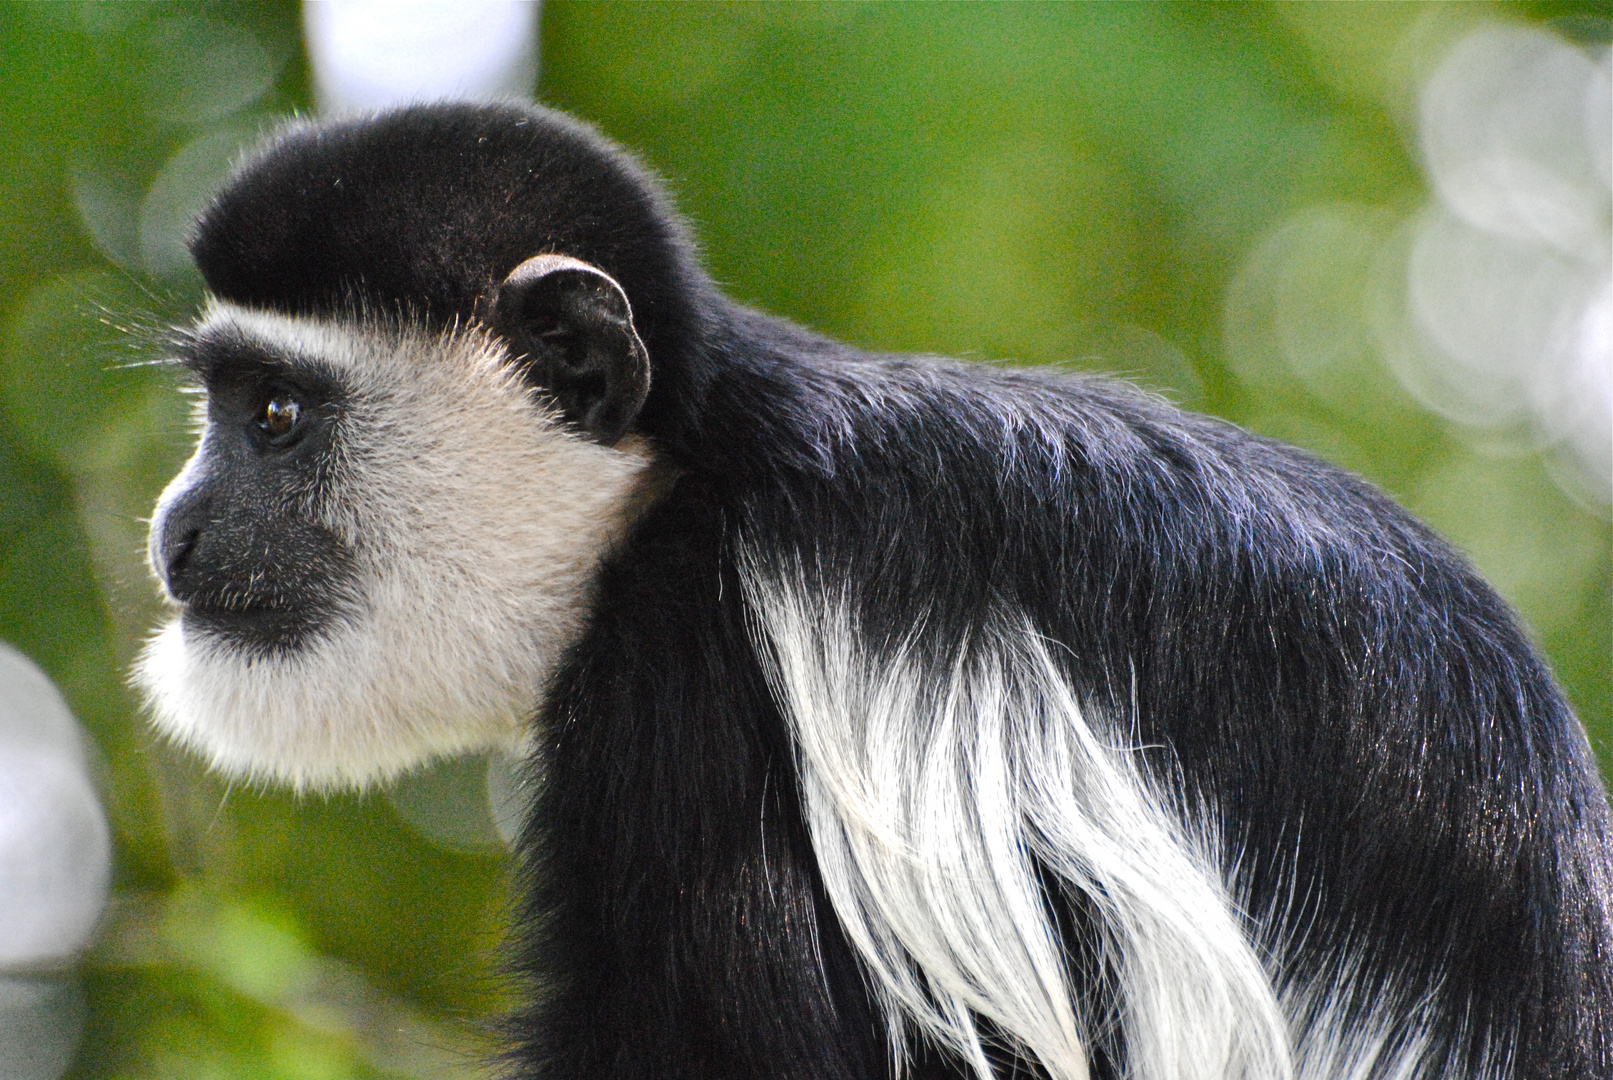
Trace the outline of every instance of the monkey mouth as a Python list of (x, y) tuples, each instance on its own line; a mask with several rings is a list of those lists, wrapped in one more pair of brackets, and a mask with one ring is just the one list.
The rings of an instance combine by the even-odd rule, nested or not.
[(337, 611), (318, 606), (292, 605), (273, 598), (223, 598), (196, 596), (180, 603), (180, 617), (186, 631), (221, 640), (232, 647), (242, 649), (254, 654), (282, 654), (302, 648), (326, 634)]

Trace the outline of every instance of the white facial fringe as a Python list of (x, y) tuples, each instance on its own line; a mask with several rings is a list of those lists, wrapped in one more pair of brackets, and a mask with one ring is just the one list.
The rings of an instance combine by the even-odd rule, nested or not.
[[(148, 698), (157, 726), (228, 774), (288, 783), (299, 789), (365, 785), (442, 755), (512, 743), (537, 707), (560, 655), (579, 631), (598, 565), (630, 524), (648, 454), (603, 447), (563, 431), (510, 370), (501, 349), (479, 331), (431, 337), (282, 317), (214, 303), (207, 321), (231, 323), (272, 350), (319, 360), (343, 382), (348, 402), (337, 424), (335, 457), (322, 490), (311, 493), (309, 509), (352, 548), (357, 572), (355, 604), (320, 638), (291, 653), (249, 657), (213, 635), (191, 633), (176, 619), (151, 640), (132, 674)], [(156, 520), (195, 474), (194, 460), (164, 494)]]
[[(994, 1078), (976, 1017), (988, 1020), (1013, 1051), (1035, 1060), (1056, 1080), (1086, 1080), (1090, 1040), (1100, 1025), (1119, 1021), (1125, 1036), (1128, 1076), (1150, 1080), (1288, 1080), (1293, 1074), (1287, 1031), (1269, 979), (1247, 941), (1213, 863), (1146, 781), (1131, 756), (1098, 738), (1040, 636), (1015, 612), (998, 612), (946, 670), (925, 670), (907, 646), (877, 656), (862, 637), (850, 602), (810, 587), (801, 569), (754, 565), (747, 574), (747, 596), (758, 615), (772, 682), (797, 740), (808, 823), (827, 893), (881, 998), (898, 1064), (907, 1061), (908, 1024), (968, 1060), (981, 1080)], [(1102, 936), (1095, 951), (1114, 967), (1120, 998), (1117, 1016), (1073, 993), (1032, 858), (1090, 901)]]

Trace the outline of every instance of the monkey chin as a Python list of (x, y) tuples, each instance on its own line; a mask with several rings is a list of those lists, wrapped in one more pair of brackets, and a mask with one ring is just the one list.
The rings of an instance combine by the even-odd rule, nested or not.
[(144, 696), (156, 729), (201, 757), (217, 772), (249, 783), (290, 787), (299, 793), (365, 789), (444, 755), (518, 746), (538, 700), (545, 673), (540, 664), (486, 663), (469, 649), (422, 664), (416, 649), (388, 657), (386, 650), (396, 644), (360, 627), (344, 626), (294, 649), (253, 655), (179, 616), (171, 620), (148, 640), (131, 672), (131, 681)]

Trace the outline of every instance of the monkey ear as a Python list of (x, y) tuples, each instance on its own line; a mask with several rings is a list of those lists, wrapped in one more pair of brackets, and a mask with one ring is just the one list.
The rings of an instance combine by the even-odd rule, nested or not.
[(548, 254), (529, 258), (508, 275), (497, 291), (492, 306), (491, 327), (526, 366), (529, 380), (557, 403), (566, 421), (597, 442), (608, 445), (617, 441), (637, 416), (648, 392), (650, 374), (648, 352), (636, 331), (626, 293), (612, 277), (592, 265), (564, 255)]

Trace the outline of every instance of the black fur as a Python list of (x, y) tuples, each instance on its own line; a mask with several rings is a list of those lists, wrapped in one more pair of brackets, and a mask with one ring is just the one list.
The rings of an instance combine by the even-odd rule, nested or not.
[[(827, 582), (851, 582), (872, 639), (897, 642), (923, 624), (922, 648), (944, 661), (994, 605), (1014, 605), (1060, 645), (1072, 685), (1102, 711), (1132, 719), (1161, 781), (1209, 802), (1252, 915), (1283, 918), (1264, 943), (1285, 981), (1325, 975), (1346, 956), (1358, 965), (1340, 1004), (1352, 1014), (1439, 986), (1452, 1002), (1431, 1031), (1436, 1076), (1468, 1077), (1493, 1037), (1511, 1045), (1516, 1077), (1597, 1080), (1613, 1075), (1613, 936), (1607, 801), (1581, 728), (1512, 614), (1456, 553), (1370, 487), (1306, 455), (1105, 382), (920, 359), (867, 356), (731, 304), (708, 284), (668, 203), (632, 160), (571, 120), (517, 107), (436, 106), (286, 133), (245, 166), (200, 223), (193, 251), (211, 289), (230, 301), (296, 313), (344, 314), (355, 301), (444, 324), (486, 317), (498, 283), (531, 255), (558, 252), (598, 265), (623, 285), (653, 365), (649, 398), (635, 423), (681, 476), (604, 571), (590, 629), (557, 679), (544, 715), (543, 786), (524, 844), (529, 895), (519, 947), (539, 1001), (515, 1024), (516, 1077), (849, 1079), (890, 1075), (882, 1025), (823, 892), (804, 825), (789, 733), (765, 681), (737, 565), (743, 551), (798, 556)], [(1050, 895), (1082, 981), (1097, 987), (1082, 897)], [(1119, 1076), (1126, 1050), (1114, 1037), (1095, 1049), (1096, 1075)], [(960, 1077), (959, 1065), (929, 1051), (918, 1075)]]
[(637, 164), (580, 124), (560, 115), (517, 109), (458, 106), (399, 111), (366, 121), (289, 128), (231, 182), (198, 223), (191, 250), (211, 292), (223, 298), (291, 314), (341, 314), (359, 299), (383, 310), (447, 326), (477, 318), (490, 323), (497, 288), (514, 269), (534, 254), (561, 253), (605, 269), (623, 288), (631, 302), (635, 328), (658, 366), (643, 421), (664, 431), (681, 428), (697, 416), (710, 365), (700, 362), (701, 320), (711, 301), (711, 289), (693, 258), (691, 244), (666, 200)]

